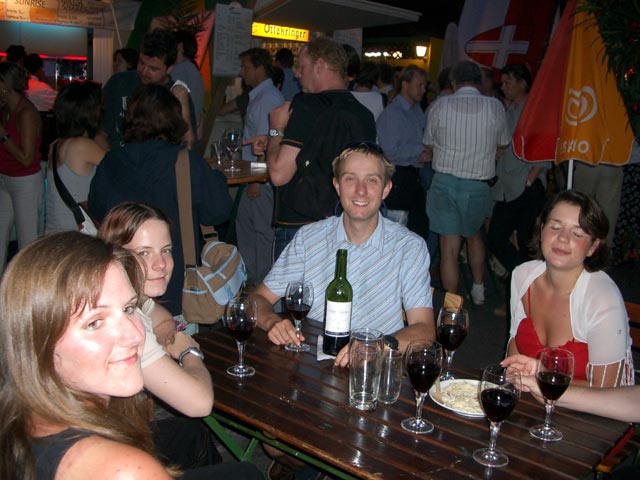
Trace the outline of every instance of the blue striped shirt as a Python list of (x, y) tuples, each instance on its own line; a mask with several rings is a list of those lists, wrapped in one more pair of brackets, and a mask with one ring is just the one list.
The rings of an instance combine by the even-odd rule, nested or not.
[(404, 227), (384, 218), (379, 213), (378, 224), (373, 234), (362, 245), (354, 245), (348, 241), (341, 216), (328, 218), (302, 227), (280, 256), (264, 281), (267, 288), (280, 297), (284, 295), (288, 281), (303, 279), (312, 283), (315, 297), (309, 317), (321, 321), (324, 317), (325, 291), (335, 274), (335, 254), (338, 249), (347, 249), (347, 277), (353, 288), (352, 318), (351, 329), (368, 327), (378, 329), (388, 334), (403, 329), (402, 308), (409, 310), (422, 307), (432, 307), (429, 267), (429, 254), (424, 240)]

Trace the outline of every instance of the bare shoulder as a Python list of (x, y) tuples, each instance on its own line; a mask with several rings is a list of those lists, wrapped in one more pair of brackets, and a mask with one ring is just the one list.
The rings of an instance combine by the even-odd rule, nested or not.
[(56, 475), (56, 479), (67, 479), (71, 480), (91, 478), (93, 480), (111, 479), (116, 480), (165, 480), (171, 478), (164, 467), (152, 456), (141, 450), (133, 447), (96, 436), (91, 436), (76, 443), (63, 458)]

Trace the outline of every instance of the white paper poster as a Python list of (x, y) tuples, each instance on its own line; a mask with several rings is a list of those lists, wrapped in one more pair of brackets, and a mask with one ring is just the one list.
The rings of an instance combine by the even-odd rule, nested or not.
[(240, 63), (239, 54), (244, 51), (250, 48), (251, 40), (251, 29), (253, 14), (252, 10), (234, 6), (225, 5), (218, 3), (216, 6), (216, 11), (214, 32), (213, 76), (234, 77), (239, 76), (240, 68)]

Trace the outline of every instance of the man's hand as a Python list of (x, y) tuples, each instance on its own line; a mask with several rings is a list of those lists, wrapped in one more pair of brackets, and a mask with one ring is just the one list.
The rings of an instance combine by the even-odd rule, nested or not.
[(305, 339), (302, 334), (298, 337), (296, 334), (296, 330), (289, 319), (283, 319), (272, 326), (268, 333), (268, 337), (275, 345), (285, 345), (290, 343), (294, 343), (298, 345)]
[(429, 163), (431, 162), (433, 157), (433, 153), (431, 149), (425, 148), (421, 153), (418, 160), (418, 163)]
[(335, 367), (336, 366), (343, 367), (348, 367), (349, 365), (350, 358), (349, 357), (349, 344), (347, 344), (339, 351), (334, 362)]
[(268, 135), (258, 135), (258, 136), (246, 139), (241, 143), (244, 145), (252, 145), (252, 151), (255, 155), (259, 157), (264, 155), (266, 151), (268, 142)]

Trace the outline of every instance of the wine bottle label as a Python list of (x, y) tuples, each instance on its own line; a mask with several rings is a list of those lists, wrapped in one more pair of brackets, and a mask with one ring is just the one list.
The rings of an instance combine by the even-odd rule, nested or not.
[(351, 312), (352, 302), (336, 302), (327, 300), (326, 305), (326, 315), (325, 334), (334, 337), (345, 337), (349, 335), (350, 329)]

